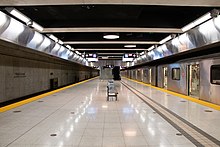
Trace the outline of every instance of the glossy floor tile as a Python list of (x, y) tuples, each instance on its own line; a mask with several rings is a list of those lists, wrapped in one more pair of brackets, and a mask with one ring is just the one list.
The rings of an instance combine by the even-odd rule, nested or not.
[[(183, 118), (191, 123), (200, 129), (217, 139), (220, 140), (220, 129), (218, 129), (218, 125), (216, 124), (220, 124), (220, 111), (212, 109), (202, 105), (186, 100), (170, 94), (164, 93), (166, 92), (159, 91), (153, 88), (142, 85), (128, 80), (124, 79), (124, 81), (135, 88), (139, 89), (143, 93), (147, 95), (150, 98), (154, 100), (158, 103), (162, 105), (176, 114), (182, 118)], [(210, 110), (213, 112), (205, 112), (205, 110)], [(183, 101), (185, 102), (183, 104), (182, 100)]]
[[(118, 81), (115, 82), (118, 92), (118, 101), (106, 101), (106, 89), (107, 81), (101, 81), (97, 79), (86, 83), (76, 86), (41, 99), (43, 102), (36, 101), (0, 114), (0, 146), (3, 147), (45, 147), (71, 147), (75, 146), (86, 147), (101, 147), (99, 146), (108, 147), (136, 147), (140, 146), (145, 147), (189, 147), (196, 146), (183, 136), (177, 136), (178, 131), (134, 94), (130, 91)], [(124, 79), (126, 82), (136, 87), (169, 109), (207, 131), (220, 138), (218, 130), (215, 130), (215, 125), (218, 126), (220, 118), (220, 113), (216, 111), (208, 114), (203, 112), (205, 106), (198, 106), (189, 102), (183, 104), (179, 102), (181, 99), (174, 96), (167, 96), (167, 94)], [(17, 109), (22, 112), (14, 113)], [(216, 121), (212, 124), (212, 120)], [(206, 118), (203, 117), (205, 114)]]

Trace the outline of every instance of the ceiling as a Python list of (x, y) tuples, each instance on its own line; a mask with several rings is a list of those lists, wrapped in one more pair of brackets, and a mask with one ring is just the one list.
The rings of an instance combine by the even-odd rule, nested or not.
[[(45, 28), (44, 34), (52, 34), (64, 42), (64, 44), (69, 45), (82, 53), (97, 53), (101, 56), (107, 56), (116, 57), (120, 59), (124, 53), (128, 52), (131, 53), (139, 53), (147, 49), (153, 45), (160, 43), (158, 42), (171, 34), (181, 34), (181, 28), (213, 9), (215, 7), (175, 6), (135, 5), (103, 5), (98, 4), (90, 5), (92, 4), (84, 5), (50, 5), (38, 6), (40, 5), (32, 6), (13, 6), (18, 10)], [(106, 34), (117, 34), (121, 37), (115, 40), (107, 40), (102, 37)], [(136, 44), (136, 48), (126, 48), (123, 46), (128, 44)]]
[(165, 5), (174, 6), (205, 6), (207, 7), (212, 6), (216, 6), (214, 7), (220, 6), (220, 1), (218, 0), (192, 0), (194, 1), (190, 0), (55, 0), (57, 1), (53, 0), (1, 0), (0, 3), (1, 6), (26, 6), (35, 5), (33, 6), (40, 5), (74, 5), (79, 4), (79, 5), (98, 4), (110, 4), (127, 5), (125, 4), (134, 5)]

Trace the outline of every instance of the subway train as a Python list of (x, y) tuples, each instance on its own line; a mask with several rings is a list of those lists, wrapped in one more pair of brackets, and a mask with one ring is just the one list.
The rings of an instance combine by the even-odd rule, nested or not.
[(173, 63), (160, 65), (150, 66), (144, 66), (140, 68), (136, 69), (129, 69), (121, 71), (121, 75), (125, 77), (139, 81), (172, 91), (189, 96), (194, 97), (192, 98), (203, 100), (215, 104), (220, 105), (220, 54), (215, 54), (214, 56), (212, 55), (205, 56), (194, 58), (181, 60), (177, 62)]

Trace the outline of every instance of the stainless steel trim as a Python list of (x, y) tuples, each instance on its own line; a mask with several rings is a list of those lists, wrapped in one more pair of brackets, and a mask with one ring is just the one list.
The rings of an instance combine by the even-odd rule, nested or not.
[(16, 44), (35, 50), (48, 54), (59, 57), (60, 58), (74, 62), (84, 65), (86, 65), (87, 61), (81, 57), (80, 60), (75, 60), (74, 56), (72, 55), (78, 56), (73, 52), (69, 51), (66, 47), (62, 46), (51, 39), (32, 29), (18, 21), (10, 17), (4, 13), (0, 11), (0, 39)]
[(183, 52), (191, 50), (210, 45), (215, 43), (220, 42), (220, 16), (217, 17), (212, 19), (189, 31), (181, 35), (166, 43), (147, 53), (147, 57), (143, 60), (139, 59), (135, 60), (135, 65), (137, 65), (141, 63), (144, 63), (149, 62), (153, 60), (161, 59), (161, 58), (177, 54)]
[(195, 1), (190, 0), (186, 0), (182, 1), (178, 0), (170, 0), (166, 1), (162, 0), (121, 0), (55, 0), (57, 1), (51, 0), (45, 0), (41, 1), (33, 0), (1, 0), (0, 3), (1, 6), (27, 6), (46, 5), (82, 5), (101, 4), (109, 4), (128, 5), (161, 5), (180, 6), (211, 6), (216, 7), (220, 6), (220, 4), (219, 0), (202, 0), (198, 1), (194, 0)]
[(66, 32), (64, 33), (71, 32), (105, 32), (103, 33), (110, 32), (145, 32), (162, 33), (182, 33), (182, 30), (178, 28), (131, 28), (117, 27), (119, 28), (113, 27), (100, 27), (82, 28), (75, 27), (73, 28), (44, 28), (43, 33), (57, 33)]

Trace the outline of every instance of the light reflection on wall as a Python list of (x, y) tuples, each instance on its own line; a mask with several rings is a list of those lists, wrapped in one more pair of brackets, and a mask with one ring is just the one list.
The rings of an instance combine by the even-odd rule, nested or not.
[(44, 39), (40, 46), (39, 45), (39, 50), (42, 51), (44, 51), (51, 43), (50, 39), (49, 39), (46, 37), (44, 37)]
[(34, 49), (37, 49), (38, 45), (42, 43), (43, 39), (43, 37), (40, 33), (36, 32), (34, 32), (34, 36), (31, 41), (27, 44), (27, 47)]
[(179, 42), (179, 46), (176, 47), (179, 48), (179, 52), (181, 52), (191, 49), (195, 48), (195, 44), (194, 46), (193, 43), (190, 41), (189, 36), (189, 35), (185, 33), (186, 34), (182, 34), (182, 35), (178, 37)]
[(0, 13), (0, 21), (1, 19), (0, 23), (0, 27), (1, 27), (6, 23), (8, 19), (7, 19), (6, 15), (4, 15), (1, 11)]
[[(199, 32), (205, 36), (206, 36), (207, 43), (208, 42), (213, 43), (219, 41), (220, 35), (220, 34), (214, 33), (218, 31), (214, 24), (213, 24), (214, 22), (213, 21), (209, 21), (209, 22), (206, 23), (208, 24), (201, 25), (199, 28)], [(218, 24), (217, 26), (219, 26)]]
[(61, 47), (57, 42), (56, 44), (52, 50), (51, 52), (52, 54), (56, 54), (56, 53), (60, 48)]
[(213, 22), (215, 26), (218, 30), (219, 32), (220, 30), (220, 16), (218, 16), (218, 17), (213, 19)]
[(20, 35), (21, 35), (25, 28), (24, 28), (23, 24), (19, 23), (21, 22), (15, 21), (11, 21), (8, 27), (1, 35), (2, 38), (5, 38), (9, 40), (17, 41), (19, 36)]
[(180, 43), (179, 39), (177, 38), (176, 38), (172, 40), (171, 43), (171, 44), (177, 48), (178, 48), (178, 47)]

